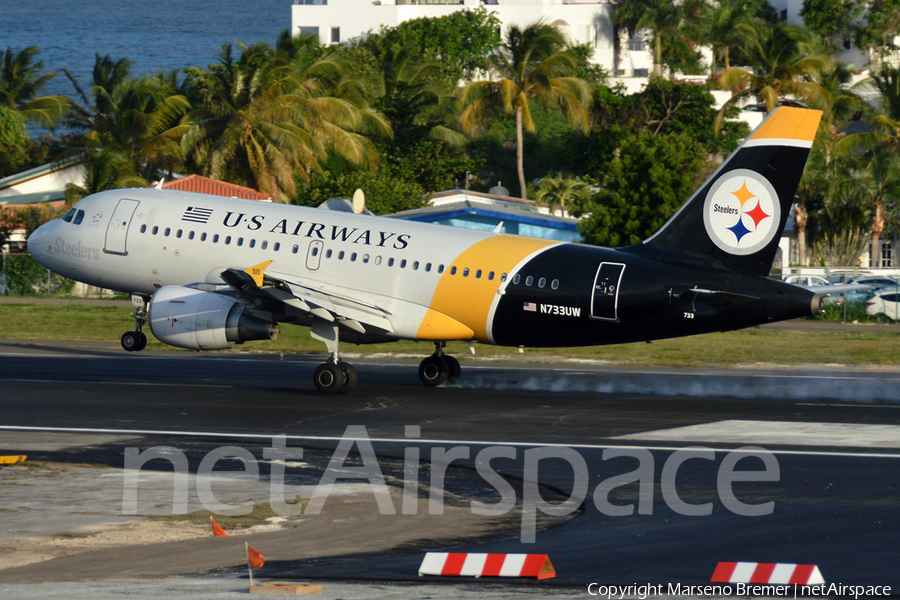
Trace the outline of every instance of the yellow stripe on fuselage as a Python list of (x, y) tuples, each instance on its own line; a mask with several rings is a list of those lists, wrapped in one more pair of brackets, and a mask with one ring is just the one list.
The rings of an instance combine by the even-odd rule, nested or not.
[[(526, 257), (539, 250), (560, 243), (555, 241), (510, 235), (499, 235), (476, 243), (460, 254), (448, 267), (439, 280), (430, 304), (431, 309), (448, 316), (466, 326), (474, 332), (474, 338), (479, 341), (487, 342), (487, 320), (493, 300), (502, 284), (501, 276), (504, 272), (508, 274)], [(434, 339), (423, 323), (419, 330), (419, 339)], [(494, 272), (493, 280), (489, 279), (489, 272)], [(468, 267), (468, 276), (462, 275)], [(451, 274), (455, 266), (457, 274)], [(481, 278), (476, 276), (481, 269)]]

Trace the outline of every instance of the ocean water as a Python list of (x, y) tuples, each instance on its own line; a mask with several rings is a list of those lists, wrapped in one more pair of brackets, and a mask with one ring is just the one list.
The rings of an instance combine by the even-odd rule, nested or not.
[(223, 44), (240, 42), (248, 45), (262, 40), (273, 46), (280, 31), (291, 27), (291, 0), (0, 0), (0, 48), (18, 51), (30, 45), (38, 46), (45, 71), (61, 71), (42, 92), (45, 94), (75, 97), (76, 92), (60, 69), (68, 69), (85, 89), (89, 86), (96, 53), (114, 58), (126, 57), (133, 61), (132, 74), (141, 75), (195, 66), (204, 67), (217, 62), (215, 56)]

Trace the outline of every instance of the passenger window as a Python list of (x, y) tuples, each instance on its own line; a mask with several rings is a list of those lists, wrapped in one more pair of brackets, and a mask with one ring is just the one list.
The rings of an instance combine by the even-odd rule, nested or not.
[(332, 250), (330, 249), (328, 249), (325, 254), (325, 258), (331, 258), (332, 254)]
[(538, 287), (540, 288), (544, 288), (546, 284), (546, 279), (543, 277), (539, 279), (538, 283)]
[(457, 267), (456, 266), (452, 266), (450, 270), (450, 274), (453, 275), (455, 275), (457, 271)]
[(370, 256), (368, 254), (364, 254), (362, 258), (362, 262), (366, 265), (369, 261)]
[(184, 230), (179, 229), (176, 233), (176, 238), (180, 239), (182, 237), (183, 231)]
[(292, 252), (293, 254), (297, 254), (299, 249), (299, 247), (298, 245), (294, 245), (292, 248)]
[(355, 262), (357, 258), (357, 253), (353, 252), (355, 253), (351, 253), (350, 260), (351, 262)]
[(382, 257), (380, 255), (375, 257), (374, 264), (376, 265), (380, 265), (382, 261)]
[(262, 250), (266, 250), (268, 246), (268, 242), (267, 241), (263, 241), (261, 244), (261, 248)]
[(248, 244), (249, 248), (253, 248), (255, 247), (256, 241), (255, 239), (251, 239)]
[(513, 279), (513, 283), (514, 285), (518, 285), (520, 283), (521, 279), (520, 275), (518, 274), (516, 274)]
[(231, 241), (231, 236), (226, 236), (224, 241), (225, 245), (230, 245)]
[(413, 270), (417, 270), (419, 266), (419, 262), (418, 261), (414, 261), (412, 268)]
[(502, 273), (501, 276), (501, 282), (505, 282), (507, 279), (507, 275), (506, 273)]
[[(315, 257), (317, 256), (319, 252), (319, 248), (318, 246), (314, 246), (311, 251), (312, 256)], [(297, 247), (296, 245), (294, 248), (294, 252), (296, 253)]]
[(214, 234), (212, 241), (213, 243), (217, 243), (219, 240), (219, 234)]
[(558, 289), (559, 285), (559, 281), (558, 279), (554, 279), (551, 283), (551, 288), (554, 290)]
[(432, 263), (426, 263), (425, 270), (426, 272), (430, 272), (432, 267)]
[(388, 266), (390, 267), (394, 265), (395, 259), (392, 257), (388, 259)]
[(338, 260), (343, 260), (345, 253), (344, 251), (339, 251), (338, 256)]
[(492, 270), (488, 275), (488, 280), (493, 280), (495, 275), (495, 274)]
[(193, 240), (195, 236), (195, 232), (194, 231), (190, 231), (188, 237), (188, 239)]
[(482, 277), (482, 270), (480, 270), (480, 269), (476, 271), (476, 275), (475, 276), (477, 279)]
[(171, 231), (171, 229), (170, 228), (166, 228), (164, 232), (164, 236), (168, 237), (170, 235)]
[(60, 219), (66, 222), (71, 223), (73, 218), (77, 212), (75, 208), (72, 208), (66, 212)]
[(242, 246), (243, 242), (244, 241), (242, 237), (238, 237), (236, 245), (238, 246)]
[(463, 277), (468, 277), (470, 269), (468, 268), (464, 268), (463, 273)]
[(405, 268), (407, 264), (407, 260), (406, 259), (402, 259), (400, 262), (400, 268)]
[(200, 240), (201, 242), (205, 242), (207, 239), (207, 233), (203, 232), (201, 235)]
[(141, 226), (140, 233), (145, 233), (147, 229), (147, 227), (145, 224)]
[(278, 242), (276, 242), (273, 248), (276, 252), (280, 250), (280, 243)]
[(525, 281), (525, 285), (530, 287), (533, 283), (534, 281), (533, 276), (527, 276)]
[(444, 265), (442, 264), (441, 263), (438, 267), (437, 271), (440, 275), (441, 272), (442, 274), (444, 270)]
[(73, 224), (78, 225), (82, 223), (85, 213), (83, 210), (79, 209), (76, 214), (73, 221)]
[(152, 230), (152, 234), (155, 235), (158, 233), (158, 226), (154, 226)]

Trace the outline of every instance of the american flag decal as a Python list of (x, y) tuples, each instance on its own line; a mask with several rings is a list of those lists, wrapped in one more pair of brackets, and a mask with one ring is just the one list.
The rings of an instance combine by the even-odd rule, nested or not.
[(182, 220), (185, 221), (194, 222), (203, 224), (207, 223), (213, 211), (212, 209), (196, 207), (188, 207), (183, 214)]
[(531, 302), (525, 302), (523, 306), (523, 311), (536, 312), (537, 310), (537, 306), (535, 303)]

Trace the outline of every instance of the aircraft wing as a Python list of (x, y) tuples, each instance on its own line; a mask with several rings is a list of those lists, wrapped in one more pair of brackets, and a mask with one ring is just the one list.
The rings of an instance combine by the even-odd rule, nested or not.
[(241, 295), (250, 299), (264, 298), (280, 302), (301, 312), (309, 314), (329, 322), (333, 322), (364, 335), (370, 329), (376, 329), (380, 333), (393, 333), (393, 328), (389, 320), (390, 314), (387, 310), (363, 300), (339, 293), (314, 281), (307, 281), (292, 275), (264, 271), (271, 261), (244, 270), (236, 269), (227, 269), (220, 274), (221, 278)]

